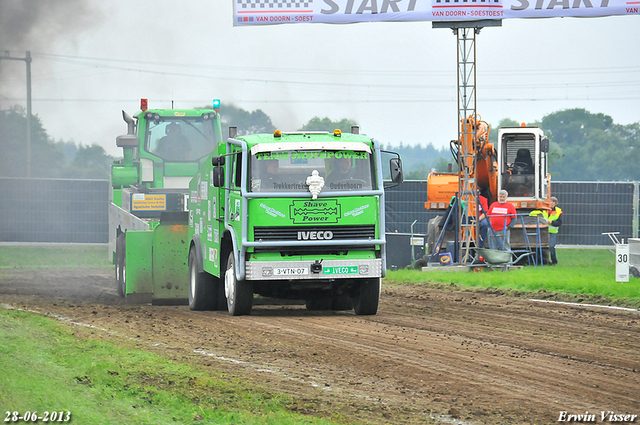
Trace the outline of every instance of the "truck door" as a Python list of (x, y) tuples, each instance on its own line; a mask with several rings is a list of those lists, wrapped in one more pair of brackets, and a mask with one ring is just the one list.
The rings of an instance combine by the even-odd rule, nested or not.
[(242, 171), (242, 154), (241, 147), (237, 146), (233, 146), (233, 154), (229, 157), (232, 161), (231, 165), (231, 178), (228, 185), (229, 189), (229, 211), (225, 212), (228, 216), (230, 225), (234, 228), (237, 242), (241, 240), (241, 231), (242, 227), (241, 224), (243, 211), (242, 210), (242, 197), (241, 190), (243, 169)]
[(535, 158), (537, 151), (536, 136), (526, 129), (514, 128), (515, 129), (501, 130), (498, 150), (500, 156), (502, 175), (499, 187), (508, 191), (509, 197), (522, 198), (535, 198), (537, 183), (535, 177), (537, 171), (536, 167), (540, 166), (539, 162)]
[(538, 181), (537, 185), (539, 189), (539, 199), (546, 199), (549, 195), (549, 189), (548, 166), (548, 141), (543, 139), (540, 144), (539, 165), (537, 172)]

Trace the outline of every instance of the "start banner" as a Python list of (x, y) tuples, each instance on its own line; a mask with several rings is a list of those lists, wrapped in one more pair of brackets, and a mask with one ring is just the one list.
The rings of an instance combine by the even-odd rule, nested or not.
[(295, 23), (317, 23), (340, 24), (363, 22), (420, 21), (456, 21), (497, 20), (511, 18), (591, 17), (618, 15), (640, 15), (640, 0), (234, 0), (234, 25), (261, 25)]

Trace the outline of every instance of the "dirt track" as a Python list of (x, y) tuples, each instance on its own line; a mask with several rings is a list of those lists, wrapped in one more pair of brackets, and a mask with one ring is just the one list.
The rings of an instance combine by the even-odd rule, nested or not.
[(0, 269), (0, 304), (57, 314), (72, 321), (96, 326), (109, 338), (135, 337), (171, 358), (202, 364), (296, 396), (299, 411), (329, 416), (336, 413), (360, 423), (419, 424), (440, 422), (479, 424), (556, 424), (561, 414), (596, 414), (596, 423), (601, 423), (600, 412), (640, 414), (640, 312), (543, 303), (485, 293), (447, 291), (411, 286), (390, 289), (384, 287), (378, 316), (358, 317), (351, 312), (309, 312), (301, 305), (277, 305), (255, 306), (251, 316), (233, 317), (221, 312), (192, 312), (185, 306), (128, 305), (116, 295), (112, 269)]

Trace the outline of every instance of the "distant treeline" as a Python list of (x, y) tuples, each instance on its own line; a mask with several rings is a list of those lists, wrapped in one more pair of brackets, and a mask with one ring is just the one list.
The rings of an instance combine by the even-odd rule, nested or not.
[[(583, 109), (570, 109), (555, 112), (545, 116), (541, 121), (526, 124), (541, 127), (550, 140), (550, 171), (555, 181), (640, 181), (640, 121), (629, 125), (615, 124), (610, 116), (601, 113), (593, 114)], [(430, 170), (446, 171), (449, 163), (453, 161), (449, 147), (437, 149), (430, 144), (426, 146), (412, 146), (387, 144), (386, 148), (400, 153), (405, 171), (405, 178), (409, 180), (425, 180)], [(517, 122), (510, 119), (504, 119), (495, 126), (491, 126), (490, 142), (497, 143), (497, 128), (519, 126)]]
[[(629, 125), (615, 124), (610, 116), (601, 113), (593, 114), (583, 109), (569, 109), (551, 113), (538, 122), (528, 123), (542, 128), (551, 141), (550, 170), (555, 180), (570, 181), (619, 181), (640, 180), (640, 121)], [(107, 179), (109, 175), (110, 166), (116, 158), (107, 155), (103, 147), (96, 144), (87, 145), (70, 141), (56, 141), (49, 137), (39, 117), (32, 117), (31, 177)], [(26, 114), (23, 108), (17, 106), (6, 110), (0, 110), (0, 177), (25, 177), (27, 152), (26, 135)], [(436, 149), (431, 143), (426, 146), (382, 141), (383, 148), (398, 152), (402, 157), (406, 180), (425, 180), (430, 170), (446, 171), (452, 160), (449, 146)], [(239, 135), (253, 133), (272, 132), (275, 128), (269, 116), (260, 110), (249, 112), (229, 104), (221, 112), (225, 137), (229, 125), (237, 126)], [(333, 132), (337, 128), (348, 133), (356, 122), (347, 118), (333, 122), (328, 118), (313, 117), (298, 130)], [(498, 127), (520, 125), (511, 119), (504, 119), (491, 128), (490, 141), (496, 143)]]

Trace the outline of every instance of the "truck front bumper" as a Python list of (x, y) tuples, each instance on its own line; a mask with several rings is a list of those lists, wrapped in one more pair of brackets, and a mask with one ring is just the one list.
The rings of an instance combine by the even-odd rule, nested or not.
[(298, 261), (250, 261), (245, 263), (246, 269), (245, 279), (250, 281), (261, 280), (309, 280), (377, 278), (382, 276), (382, 259), (354, 259), (352, 260), (328, 260), (312, 262), (308, 260)]

